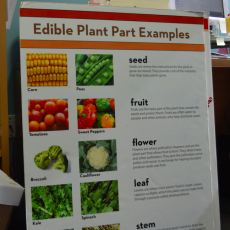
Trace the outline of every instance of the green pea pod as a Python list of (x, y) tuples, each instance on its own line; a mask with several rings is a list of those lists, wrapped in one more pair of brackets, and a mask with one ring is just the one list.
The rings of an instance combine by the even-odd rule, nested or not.
[(89, 82), (88, 83), (87, 85), (93, 86), (97, 86), (104, 85), (112, 78), (114, 74), (113, 69), (113, 65), (112, 61), (110, 62), (109, 62), (105, 68), (99, 73)]
[(80, 68), (77, 69), (76, 74), (76, 81), (77, 81), (82, 77), (83, 77), (86, 72), (97, 62), (100, 57), (100, 55), (98, 54), (94, 54), (90, 55), (87, 59), (80, 67)]
[(83, 71), (81, 72), (81, 68), (79, 69), (79, 73), (81, 73), (81, 75), (81, 76), (77, 78), (77, 86), (83, 86), (87, 85), (88, 82), (96, 75), (110, 62), (111, 62), (110, 58), (112, 58), (112, 55), (110, 55), (109, 59), (107, 56), (101, 59), (92, 65), (87, 71)]

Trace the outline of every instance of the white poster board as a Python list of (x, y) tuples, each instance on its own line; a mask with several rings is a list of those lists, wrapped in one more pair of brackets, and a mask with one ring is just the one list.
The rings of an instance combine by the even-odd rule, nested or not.
[(220, 230), (214, 132), (213, 107), (208, 107), (207, 103), (212, 94), (211, 69), (207, 34), (208, 22), (203, 13), (178, 11), (109, 7), (96, 7), (80, 5), (40, 3), (22, 3), (20, 10), (20, 34), (23, 126), (27, 221), (28, 229), (84, 229), (142, 229), (147, 228), (161, 230), (172, 229), (191, 230)]

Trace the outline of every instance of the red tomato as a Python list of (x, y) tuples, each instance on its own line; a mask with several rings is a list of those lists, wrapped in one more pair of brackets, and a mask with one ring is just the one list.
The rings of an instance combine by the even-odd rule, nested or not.
[(30, 100), (30, 108), (31, 110), (35, 108), (36, 104), (38, 104), (38, 100), (36, 99), (32, 99), (34, 100)]
[(45, 114), (46, 116), (45, 110), (43, 109), (42, 108), (40, 112), (44, 118)]
[(65, 124), (60, 125), (58, 126), (59, 130), (65, 130)]
[(65, 121), (65, 126), (68, 130), (69, 128), (69, 118), (66, 118)]
[(45, 123), (46, 122), (41, 122), (39, 125), (40, 132), (41, 131), (45, 131), (47, 127)]
[(37, 111), (41, 111), (41, 105), (39, 104), (38, 103), (35, 107), (36, 112)]
[(50, 101), (49, 101), (47, 102), (46, 102), (44, 107), (46, 114), (54, 114), (56, 111), (56, 104), (54, 102)]
[(39, 124), (42, 120), (42, 114), (38, 111), (35, 110), (31, 112), (31, 121), (37, 121)]
[(63, 124), (64, 122), (65, 124), (65, 115), (62, 113), (57, 113), (55, 116), (55, 122), (59, 125)]
[(60, 111), (63, 111), (65, 109), (66, 105), (66, 101), (61, 99), (62, 100), (58, 100), (56, 104), (56, 105)]
[(54, 116), (51, 114), (47, 114), (44, 119), (45, 124), (48, 126), (50, 126), (54, 124)]
[(58, 125), (57, 124), (53, 124), (51, 127), (51, 128), (53, 131), (58, 130)]
[(42, 99), (37, 102), (40, 104), (42, 110), (44, 107), (45, 103), (49, 101), (48, 99)]
[(63, 112), (63, 113), (67, 119), (68, 115), (68, 108), (66, 107)]
[(50, 101), (54, 102), (56, 104), (58, 100), (59, 99), (50, 99)]
[(31, 114), (32, 114), (29, 110), (28, 113), (28, 118), (30, 122), (31, 120)]
[(39, 125), (37, 121), (31, 121), (29, 124), (29, 131), (34, 132), (34, 131), (38, 131), (39, 127)]

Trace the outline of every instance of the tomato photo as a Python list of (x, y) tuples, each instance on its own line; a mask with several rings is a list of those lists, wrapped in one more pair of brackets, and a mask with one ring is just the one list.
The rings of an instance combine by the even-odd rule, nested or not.
[(68, 107), (68, 100), (66, 99), (32, 99), (28, 101), (28, 114), (29, 130), (30, 132), (43, 131), (49, 131), (68, 130), (69, 128)]

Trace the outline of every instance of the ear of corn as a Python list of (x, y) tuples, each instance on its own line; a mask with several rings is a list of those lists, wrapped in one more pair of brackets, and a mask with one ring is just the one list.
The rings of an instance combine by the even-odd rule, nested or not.
[(27, 85), (28, 87), (51, 86), (68, 86), (68, 79), (67, 58), (67, 54), (57, 54), (35, 53), (27, 53), (26, 55), (27, 73)]

